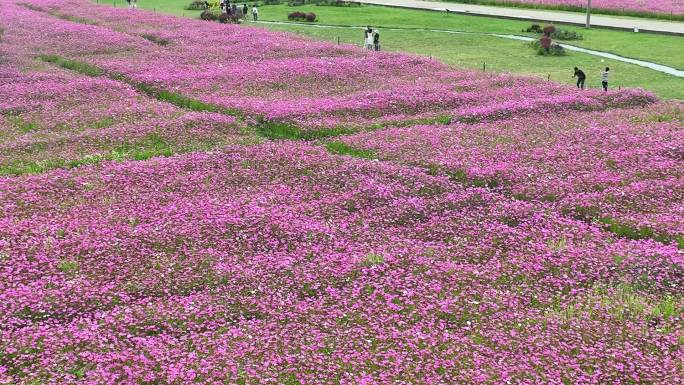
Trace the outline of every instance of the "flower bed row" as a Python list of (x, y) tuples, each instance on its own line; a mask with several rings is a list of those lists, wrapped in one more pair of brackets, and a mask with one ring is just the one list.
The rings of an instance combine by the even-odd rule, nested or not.
[[(346, 46), (337, 46), (282, 34), (260, 31), (257, 35), (251, 29), (234, 26), (221, 26), (142, 12), (133, 13), (91, 5), (76, 6), (57, 0), (42, 0), (43, 7), (51, 11), (42, 14), (30, 9), (18, 10), (43, 19), (41, 29), (54, 32), (29, 40), (36, 50), (48, 54), (59, 54), (113, 73), (122, 74), (134, 81), (173, 91), (194, 99), (315, 131), (365, 127), (414, 116), (429, 118), (448, 115), (455, 119), (472, 119), (483, 110), (495, 108), (504, 100), (524, 111), (600, 110), (626, 104), (635, 105), (650, 103), (655, 99), (647, 93), (632, 91), (615, 91), (606, 96), (596, 93), (578, 94), (574, 88), (534, 79), (455, 70), (436, 61), (397, 53), (371, 53)], [(91, 48), (79, 51), (76, 42), (86, 39), (98, 40), (112, 34), (107, 50)], [(75, 18), (91, 18), (95, 24), (80, 24), (54, 17), (50, 13), (68, 14)], [(76, 35), (69, 39), (50, 38), (65, 30), (75, 29)], [(155, 36), (167, 43), (162, 45), (141, 36)], [(203, 61), (197, 62), (197, 52), (203, 52)], [(482, 118), (500, 114), (495, 111)], [(240, 40), (240, 45), (229, 44)]]
[(676, 103), (656, 106), (642, 111), (633, 110), (613, 111), (605, 114), (585, 113), (565, 114), (561, 117), (533, 116), (522, 118), (509, 105), (502, 105), (500, 109), (513, 119), (499, 122), (470, 125), (428, 126), (390, 129), (347, 137), (341, 140), (350, 147), (373, 152), (381, 159), (439, 169), (466, 183), (473, 183), (498, 189), (519, 199), (554, 202), (566, 213), (585, 219), (602, 219), (608, 224), (620, 223), (636, 229), (633, 237), (661, 236), (661, 240), (684, 243), (683, 187), (684, 169), (682, 119), (684, 108)]
[(143, 159), (155, 156), (215, 147), (224, 144), (250, 141), (233, 117), (217, 113), (188, 111), (148, 97), (124, 83), (103, 77), (88, 77), (47, 64), (23, 52), (27, 36), (19, 29), (8, 29), (1, 43), (2, 49), (13, 53), (7, 57), (0, 72), (0, 124), (2, 141), (0, 145), (0, 176), (39, 172), (58, 167), (70, 167), (112, 159)]
[(429, 382), (434, 384), (510, 382), (594, 384), (629, 381), (663, 384), (681, 382), (683, 374), (677, 363), (681, 355), (682, 257), (674, 248), (648, 241), (637, 242), (615, 238), (589, 225), (559, 216), (538, 205), (508, 199), (483, 189), (468, 189), (410, 167), (328, 155), (324, 149), (291, 142), (137, 162), (115, 163), (0, 181), (3, 215), (0, 219), (0, 379), (14, 383), (66, 383), (157, 382), (301, 384)]

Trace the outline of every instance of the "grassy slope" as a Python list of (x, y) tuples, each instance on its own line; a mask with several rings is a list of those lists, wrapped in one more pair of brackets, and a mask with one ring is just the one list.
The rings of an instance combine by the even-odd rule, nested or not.
[[(539, 76), (563, 83), (573, 83), (572, 68), (577, 65), (585, 69), (588, 75), (587, 86), (596, 88), (600, 87), (600, 69), (605, 65), (611, 66), (612, 73), (611, 85), (626, 87), (642, 87), (655, 92), (661, 97), (684, 99), (684, 80), (632, 65), (610, 60), (602, 63), (599, 58), (590, 55), (575, 53), (562, 57), (540, 57), (523, 42), (504, 40), (500, 38), (462, 35), (445, 35), (427, 32), (382, 31), (384, 49), (408, 52), (432, 56), (448, 63), (464, 67), (481, 69), (484, 61), (488, 71), (511, 72)], [(268, 29), (296, 32), (320, 39), (335, 41), (339, 35), (341, 42), (358, 43), (361, 30), (315, 28), (294, 26), (272, 25)]]
[[(438, 58), (447, 63), (472, 68), (481, 68), (485, 61), (489, 70), (536, 75), (559, 82), (573, 83), (571, 69), (575, 66), (583, 67), (589, 76), (588, 86), (599, 87), (598, 77), (601, 68), (607, 64), (613, 70), (612, 85), (627, 87), (640, 87), (653, 91), (662, 97), (684, 99), (684, 79), (678, 78), (637, 66), (610, 60), (601, 63), (600, 58), (580, 53), (572, 53), (564, 57), (540, 57), (522, 42), (490, 37), (459, 35), (422, 31), (394, 31), (382, 30), (383, 49), (409, 52)], [(316, 12), (321, 24), (346, 25), (369, 25), (385, 27), (416, 28), (435, 28), (461, 31), (518, 34), (531, 23), (501, 19), (447, 14), (424, 11), (371, 6), (357, 7), (335, 7), (313, 6), (291, 7), (281, 5), (262, 7), (260, 11), (262, 20), (285, 21), (288, 13), (295, 10)], [(627, 32), (595, 29), (589, 30), (570, 27), (584, 35), (585, 40), (569, 42), (575, 45), (612, 52), (624, 56), (651, 61), (679, 68), (684, 68), (684, 38), (649, 34), (636, 34)], [(335, 41), (339, 38), (342, 43), (360, 44), (360, 30), (337, 28), (316, 28), (292, 25), (262, 25), (261, 27), (275, 30), (293, 32), (324, 40)], [(178, 15), (197, 17), (200, 12), (182, 10), (189, 1), (179, 0), (141, 0), (140, 7)], [(123, 0), (115, 0), (120, 7), (126, 4)], [(112, 4), (114, 0), (100, 0)]]
[[(293, 10), (312, 11), (318, 15), (321, 23), (337, 25), (374, 25), (386, 27), (415, 28), (434, 28), (461, 31), (537, 36), (533, 34), (521, 33), (522, 29), (529, 27), (530, 22), (483, 17), (441, 13), (435, 12), (371, 6), (342, 8), (336, 7), (312, 6), (290, 7), (281, 5), (263, 7), (261, 17), (265, 20), (287, 20), (287, 13)], [(587, 48), (611, 52), (622, 56), (651, 61), (681, 69), (684, 69), (684, 38), (671, 36), (600, 29), (587, 29), (571, 26), (566, 28), (580, 32), (586, 39), (567, 43)], [(153, 1), (164, 2), (167, 0), (149, 0)]]

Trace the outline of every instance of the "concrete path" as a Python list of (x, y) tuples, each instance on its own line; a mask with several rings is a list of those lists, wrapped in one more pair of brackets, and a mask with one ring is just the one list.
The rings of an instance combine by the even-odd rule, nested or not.
[[(354, 0), (362, 3), (405, 8), (421, 9), (446, 12), (446, 10), (456, 13), (535, 21), (562, 23), (580, 25), (585, 25), (586, 15), (578, 12), (565, 12), (559, 11), (488, 6), (447, 2), (419, 0)], [(592, 14), (591, 19), (592, 26), (617, 29), (623, 29), (633, 31), (652, 32), (684, 36), (684, 22), (671, 21), (643, 18), (631, 18)]]

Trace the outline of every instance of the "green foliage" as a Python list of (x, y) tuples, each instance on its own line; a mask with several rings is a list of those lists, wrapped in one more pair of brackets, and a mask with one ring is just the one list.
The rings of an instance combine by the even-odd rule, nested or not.
[(565, 49), (561, 45), (552, 42), (548, 49), (543, 47), (539, 40), (534, 41), (530, 42), (530, 46), (536, 51), (538, 55), (543, 56), (564, 56), (567, 54)]
[(193, 1), (184, 8), (187, 10), (203, 10), (207, 9), (206, 4), (203, 0), (197, 0)]
[(326, 149), (330, 152), (334, 154), (341, 155), (349, 155), (349, 156), (367, 159), (373, 159), (377, 158), (376, 152), (372, 150), (368, 150), (358, 149), (352, 147), (343, 142), (336, 141), (326, 143)]
[(77, 272), (79, 268), (79, 265), (77, 261), (69, 260), (61, 260), (57, 265), (58, 271), (59, 269), (62, 273), (69, 274), (73, 274)]
[(501, 182), (496, 179), (492, 178), (481, 178), (475, 177), (468, 175), (467, 171), (460, 169), (455, 170), (450, 170), (446, 172), (450, 179), (453, 181), (463, 185), (481, 188), (487, 188), (494, 189), (500, 186)]
[(162, 38), (152, 34), (142, 34), (141, 37), (152, 42), (162, 46), (167, 46), (170, 42), (169, 40)]
[(283, 385), (301, 385), (301, 383), (294, 374), (289, 374), (284, 376), (280, 383)]
[(96, 25), (100, 24), (97, 21), (77, 16), (76, 16), (54, 12), (48, 12), (52, 15), (61, 19), (69, 21), (76, 23), (88, 25)]
[(30, 121), (24, 120), (22, 117), (14, 115), (6, 115), (7, 120), (15, 126), (17, 130), (23, 133), (26, 133), (40, 129), (40, 127), (37, 123)]
[(297, 127), (288, 123), (266, 120), (262, 120), (257, 124), (256, 129), (258, 134), (269, 139), (273, 139), (278, 140), (280, 139), (295, 140), (303, 139), (307, 136)]
[(100, 129), (110, 127), (116, 123), (114, 118), (112, 117), (104, 117), (102, 118), (97, 120), (89, 124), (86, 128), (96, 129)]
[(32, 4), (26, 3), (20, 3), (18, 4), (30, 10), (36, 11), (39, 12), (47, 12), (43, 8)]
[(172, 143), (165, 139), (158, 133), (152, 133), (138, 141), (118, 146), (108, 152), (86, 155), (76, 159), (67, 160), (63, 159), (51, 159), (30, 161), (24, 160), (0, 163), (0, 176), (15, 176), (42, 173), (57, 168), (67, 169), (98, 164), (105, 161), (144, 160), (160, 156), (167, 157), (175, 154), (195, 151), (208, 150), (216, 146), (216, 143), (204, 142)]
[(54, 64), (66, 69), (72, 70), (79, 73), (89, 76), (95, 77), (104, 75), (104, 71), (97, 67), (86, 63), (68, 59), (57, 55), (40, 55), (39, 58), (44, 61), (50, 63)]
[(574, 31), (567, 30), (563, 29), (559, 29), (555, 31), (550, 35), (551, 38), (559, 40), (581, 40), (583, 39), (582, 35)]
[(377, 265), (384, 264), (385, 260), (383, 256), (381, 255), (376, 254), (372, 253), (369, 253), (364, 257), (362, 261), (362, 265), (369, 267)]
[(609, 217), (602, 217), (597, 220), (604, 225), (606, 230), (616, 234), (617, 236), (634, 240), (649, 239), (655, 240), (667, 244), (671, 244), (681, 249), (684, 249), (684, 236), (673, 236), (669, 234), (660, 233), (649, 227), (645, 226), (638, 227), (628, 223)]

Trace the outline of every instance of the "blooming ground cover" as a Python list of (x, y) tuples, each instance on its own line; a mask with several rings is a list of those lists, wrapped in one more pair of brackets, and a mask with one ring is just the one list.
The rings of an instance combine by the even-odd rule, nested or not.
[(644, 235), (654, 233), (684, 246), (684, 192), (682, 188), (684, 165), (683, 111), (681, 105), (664, 104), (640, 110), (618, 110), (603, 114), (579, 113), (541, 119), (537, 116), (492, 123), (464, 124), (437, 127), (423, 126), (358, 134), (339, 140), (346, 145), (373, 154), (381, 159), (419, 166), (435, 171), (440, 170), (465, 183), (488, 186), (518, 199), (554, 202), (561, 210), (586, 219), (600, 219), (610, 225), (617, 221), (645, 231)]
[(183, 110), (140, 93), (126, 83), (99, 77), (94, 78), (58, 68), (34, 59), (26, 41), (31, 38), (20, 28), (9, 30), (3, 40), (3, 47), (7, 54), (0, 72), (0, 111), (3, 127), (0, 157), (0, 175), (42, 171), (51, 168), (87, 163), (107, 159), (145, 158), (150, 156), (208, 148), (229, 143), (247, 142), (254, 139), (246, 135), (234, 117), (210, 112), (198, 112)]
[(0, 384), (555, 384), (684, 384), (684, 256), (676, 241), (682, 234), (682, 105), (660, 102), (644, 91), (583, 92), (548, 82), (505, 75), (484, 76), (413, 56), (371, 53), (252, 29), (101, 7), (80, 1), (40, 0), (29, 3), (7, 2), (0, 8), (0, 168), (0, 284)]
[(289, 142), (138, 163), (112, 163), (101, 169), (87, 168), (3, 181), (3, 256), (2, 346), (6, 373), (25, 380), (96, 383), (188, 383), (435, 383), (508, 381), (594, 383), (633, 378), (638, 382), (675, 383), (681, 380), (681, 321), (664, 309), (679, 306), (682, 257), (675, 248), (652, 242), (626, 241), (528, 203), (510, 200), (485, 190), (458, 188), (445, 178), (430, 176), (418, 169), (333, 156), (318, 148)]
[[(113, 9), (58, 0), (43, 0), (28, 8), (14, 10), (15, 18), (38, 18), (47, 36), (32, 40), (36, 52), (61, 56), (77, 60), (133, 81), (176, 92), (222, 108), (238, 111), (282, 125), (295, 126), (305, 132), (300, 136), (325, 136), (327, 130), (338, 132), (391, 124), (407, 120), (440, 121), (465, 118), (487, 119), (501, 116), (500, 106), (502, 101), (512, 104), (519, 114), (554, 108), (560, 110), (600, 110), (617, 106), (647, 104), (653, 100), (650, 94), (640, 91), (602, 93), (593, 91), (579, 95), (571, 88), (536, 79), (478, 73), (474, 71), (454, 71), (444, 64), (425, 58), (393, 53), (371, 53), (348, 46), (341, 46), (278, 34), (263, 39), (261, 30), (236, 26), (225, 26), (154, 14), (133, 17), (124, 9)], [(198, 52), (202, 52), (202, 62), (197, 61)], [(60, 35), (69, 28), (67, 39)], [(24, 33), (30, 36), (36, 30), (30, 29)]]

